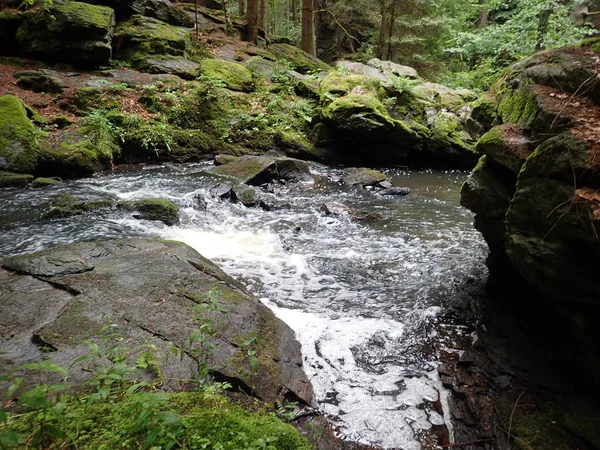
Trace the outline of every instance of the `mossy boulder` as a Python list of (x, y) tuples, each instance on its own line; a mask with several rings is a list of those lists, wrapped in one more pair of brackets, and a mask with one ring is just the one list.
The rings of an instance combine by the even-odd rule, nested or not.
[(115, 24), (115, 14), (112, 8), (73, 1), (54, 2), (46, 12), (34, 11), (26, 13), (17, 31), (16, 38), (23, 52), (33, 55), (55, 58), (62, 61), (67, 61), (95, 66), (107, 64), (112, 54), (112, 36)]
[(523, 130), (519, 125), (506, 124), (497, 126), (482, 136), (477, 142), (474, 149), (478, 153), (487, 155), (495, 161), (507, 168), (516, 174), (518, 174), (523, 164), (532, 151), (532, 142), (523, 135)]
[(140, 62), (138, 67), (145, 72), (156, 74), (171, 74), (176, 75), (184, 79), (191, 80), (196, 79), (199, 74), (200, 65), (196, 62), (190, 61), (182, 57), (167, 55), (154, 55), (146, 58), (145, 61)]
[(29, 173), (35, 173), (39, 156), (40, 147), (39, 142), (40, 133), (37, 130), (29, 118), (34, 114), (19, 98), (13, 95), (5, 95), (0, 98), (0, 170)]
[(255, 88), (251, 71), (239, 63), (229, 61), (214, 59), (206, 59), (201, 62), (200, 69), (202, 75), (214, 78), (224, 83), (227, 88), (231, 90), (245, 92), (250, 92)]
[(94, 201), (82, 201), (70, 194), (66, 193), (59, 195), (51, 201), (46, 211), (42, 214), (42, 218), (47, 219), (52, 219), (65, 218), (82, 214), (86, 212), (100, 209), (109, 208), (113, 205), (113, 201), (109, 199)]
[(382, 103), (371, 95), (365, 94), (352, 93), (335, 99), (321, 111), (321, 117), (324, 123), (339, 130), (346, 130), (356, 133), (378, 133), (392, 130), (395, 126), (395, 122), (389, 115)]
[(215, 156), (214, 161), (215, 166), (217, 166), (227, 164), (235, 161), (239, 158), (237, 156), (224, 154), (220, 154)]
[(433, 105), (440, 109), (442, 108), (450, 111), (455, 112), (465, 105), (477, 99), (477, 93), (466, 89), (452, 89), (437, 83), (426, 82), (415, 85), (409, 89), (412, 96), (427, 104)]
[(245, 184), (240, 184), (232, 187), (231, 192), (231, 197), (232, 201), (241, 203), (245, 206), (249, 207), (256, 206), (258, 202), (258, 199), (256, 190), (253, 186), (249, 186)]
[(275, 55), (278, 58), (288, 61), (294, 70), (304, 74), (311, 72), (328, 71), (332, 68), (328, 64), (313, 56), (294, 46), (287, 44), (281, 43), (279, 44), (273, 44), (268, 46), (268, 51)]
[(36, 188), (40, 188), (57, 185), (62, 184), (63, 184), (63, 180), (59, 177), (37, 177), (39, 178), (35, 178), (32, 182), (32, 187)]
[(190, 41), (189, 29), (168, 24), (156, 19), (139, 15), (135, 15), (127, 21), (119, 23), (116, 27), (114, 37), (118, 45), (118, 50), (115, 55), (116, 58), (129, 62), (136, 67), (144, 64), (148, 55), (169, 55), (179, 57), (185, 57), (187, 48)]
[(345, 170), (345, 174), (341, 181), (344, 183), (351, 185), (356, 185), (365, 187), (368, 186), (372, 186), (387, 180), (387, 176), (381, 172), (373, 169), (361, 168), (350, 168)]
[(115, 135), (105, 133), (91, 125), (85, 123), (81, 126), (58, 131), (50, 138), (43, 141), (44, 149), (40, 153), (36, 174), (43, 176), (54, 175), (69, 178), (85, 176), (107, 169), (113, 161), (115, 156), (119, 151)]
[(486, 131), (499, 124), (499, 118), (497, 112), (497, 106), (495, 101), (488, 95), (483, 95), (471, 104), (470, 119), (476, 121), (480, 126), (480, 131)]
[(279, 179), (289, 181), (296, 181), (310, 179), (310, 170), (308, 165), (305, 161), (297, 160), (292, 158), (260, 156), (261, 157), (247, 156), (242, 156), (236, 160), (224, 165), (215, 167), (212, 172), (217, 174), (231, 177), (243, 183), (251, 185), (259, 185)]
[(24, 89), (40, 93), (49, 93), (60, 94), (63, 90), (63, 82), (59, 76), (47, 74), (42, 71), (20, 71), (13, 74), (13, 75), (17, 80), (17, 85)]
[(34, 180), (32, 175), (0, 171), (0, 188), (9, 187), (25, 187)]
[(179, 223), (179, 207), (173, 202), (167, 199), (159, 198), (151, 198), (135, 201), (122, 202), (117, 205), (121, 208), (137, 212), (136, 217), (145, 220), (153, 220), (160, 221), (170, 226)]

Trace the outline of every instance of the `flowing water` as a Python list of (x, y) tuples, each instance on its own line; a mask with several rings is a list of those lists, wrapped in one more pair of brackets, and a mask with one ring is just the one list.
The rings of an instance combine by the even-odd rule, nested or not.
[[(282, 206), (272, 212), (219, 200), (213, 193), (218, 180), (207, 173), (207, 164), (182, 167), (162, 167), (79, 180), (41, 190), (0, 190), (0, 256), (29, 252), (66, 242), (130, 236), (155, 236), (183, 241), (220, 265), (226, 272), (239, 279), (295, 331), (302, 345), (306, 372), (313, 382), (320, 408), (337, 422), (348, 439), (377, 444), (385, 448), (418, 449), (442, 427), (447, 424), (446, 394), (435, 370), (442, 352), (460, 352), (461, 339), (469, 338), (470, 330), (448, 319), (449, 307), (477, 295), (486, 276), (485, 264), (486, 246), (472, 226), (472, 214), (459, 206), (459, 188), (467, 173), (451, 172), (386, 170), (395, 185), (411, 187), (408, 197), (384, 197), (368, 189), (343, 186), (339, 181), (342, 171), (313, 164), (312, 168), (316, 181), (272, 186), (271, 192), (263, 193), (268, 202)], [(169, 198), (180, 205), (181, 224), (170, 228), (161, 223), (137, 220), (126, 212), (113, 209), (60, 220), (39, 220), (40, 213), (51, 199), (66, 191), (84, 200), (111, 198), (125, 200), (153, 197)], [(326, 216), (320, 206), (333, 201), (378, 215), (378, 220), (369, 223), (356, 221), (349, 214)]]

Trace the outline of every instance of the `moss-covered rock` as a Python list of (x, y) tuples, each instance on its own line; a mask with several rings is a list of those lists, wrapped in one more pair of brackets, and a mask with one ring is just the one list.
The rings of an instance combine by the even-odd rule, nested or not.
[(350, 168), (345, 170), (346, 174), (341, 181), (344, 183), (351, 185), (357, 185), (365, 187), (375, 185), (386, 180), (387, 180), (387, 176), (381, 172), (373, 169), (361, 168)]
[(233, 155), (220, 154), (215, 156), (214, 161), (215, 166), (224, 165), (235, 161), (239, 158), (238, 157)]
[[(48, 56), (61, 60), (94, 65), (107, 64), (111, 57), (112, 51), (112, 35), (115, 24), (115, 17), (113, 9), (103, 6), (99, 6), (73, 1), (53, 2), (47, 12), (32, 11), (24, 14), (24, 18), (17, 31), (16, 39), (24, 52), (35, 55)], [(72, 38), (77, 35), (77, 39)]]
[(140, 219), (161, 221), (167, 225), (176, 225), (179, 221), (179, 207), (173, 202), (169, 200), (161, 198), (150, 198), (136, 201), (122, 202), (118, 204), (119, 207), (128, 210), (135, 211), (139, 214), (135, 216)]
[(58, 76), (50, 75), (40, 71), (20, 71), (13, 74), (13, 75), (17, 80), (17, 84), (24, 89), (30, 90), (34, 92), (53, 93), (60, 94), (63, 90), (63, 85), (62, 81)]
[(293, 69), (303, 74), (311, 72), (323, 71), (327, 71), (331, 69), (329, 65), (315, 57), (292, 45), (281, 43), (283, 44), (273, 44), (268, 46), (268, 50), (278, 58), (286, 60), (290, 63)]
[(224, 83), (227, 88), (235, 91), (250, 92), (255, 88), (251, 71), (239, 63), (215, 59), (206, 59), (201, 62), (200, 69), (202, 75), (214, 78)]
[(324, 123), (339, 129), (349, 130), (354, 132), (367, 133), (393, 130), (395, 126), (393, 119), (389, 116), (387, 110), (379, 100), (371, 95), (365, 94), (352, 93), (335, 99), (321, 111), (321, 116)]
[(476, 121), (480, 126), (482, 131), (486, 131), (499, 124), (499, 118), (496, 109), (496, 103), (489, 95), (483, 95), (471, 104), (470, 119)]
[(275, 179), (294, 181), (306, 179), (310, 177), (310, 171), (307, 162), (290, 158), (271, 157), (263, 156), (259, 157), (247, 156), (243, 156), (236, 160), (225, 165), (215, 167), (212, 173), (232, 177), (243, 183), (253, 185), (259, 185), (270, 182)]
[(23, 12), (13, 10), (9, 12), (5, 11), (0, 11), (0, 54), (5, 55), (14, 55), (18, 53), (19, 47), (16, 37), (17, 30), (23, 19)]
[(130, 20), (118, 24), (115, 30), (114, 38), (119, 44), (115, 57), (128, 62), (137, 67), (146, 63), (146, 58), (150, 55), (167, 55), (185, 57), (190, 38), (188, 29), (167, 24), (159, 20), (135, 14)]
[(5, 187), (25, 187), (34, 180), (32, 175), (7, 172), (0, 171), (0, 188)]
[(40, 135), (29, 118), (27, 106), (17, 97), (12, 95), (0, 96), (0, 170), (29, 173), (35, 173), (39, 156), (40, 145), (38, 139)]
[(56, 185), (64, 183), (60, 177), (37, 177), (39, 178), (35, 178), (32, 182), (32, 187), (39, 188)]
[(154, 55), (147, 58), (139, 63), (138, 68), (146, 72), (156, 74), (171, 74), (176, 75), (184, 79), (191, 80), (195, 79), (199, 74), (200, 65), (196, 62), (190, 61), (182, 57), (167, 55)]
[(231, 196), (233, 201), (238, 202), (248, 207), (256, 206), (258, 202), (257, 193), (255, 188), (244, 184), (232, 186), (231, 192)]
[(422, 101), (436, 106), (441, 109), (445, 109), (449, 111), (455, 112), (463, 106), (475, 100), (477, 96), (475, 92), (469, 90), (463, 89), (458, 90), (449, 88), (443, 85), (435, 83), (425, 82), (410, 88), (410, 92), (413, 96)]
[(518, 174), (523, 164), (532, 151), (532, 142), (523, 136), (523, 129), (517, 125), (506, 124), (495, 127), (480, 138), (476, 144), (474, 150), (479, 153), (487, 155), (495, 161), (504, 166), (516, 174)]
[(55, 198), (51, 201), (47, 210), (40, 216), (45, 219), (52, 219), (65, 218), (82, 214), (86, 212), (100, 209), (109, 208), (113, 205), (113, 201), (109, 199), (85, 202), (78, 199), (72, 195), (67, 193), (64, 193)]

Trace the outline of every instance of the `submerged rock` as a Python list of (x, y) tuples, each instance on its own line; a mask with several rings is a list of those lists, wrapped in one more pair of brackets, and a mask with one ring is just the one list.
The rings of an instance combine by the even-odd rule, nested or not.
[(78, 199), (72, 195), (67, 193), (65, 193), (60, 195), (51, 201), (48, 209), (40, 216), (45, 219), (62, 218), (70, 217), (76, 215), (82, 214), (86, 212), (99, 209), (110, 208), (114, 202), (109, 199), (85, 202)]
[(41, 177), (34, 179), (32, 183), (32, 187), (39, 188), (56, 185), (64, 183), (63, 182), (63, 180), (59, 177)]
[(373, 212), (355, 209), (338, 202), (329, 202), (321, 205), (320, 209), (325, 215), (340, 216), (348, 216), (354, 220), (361, 222), (372, 222), (383, 219), (383, 217), (380, 213)]
[[(170, 391), (188, 389), (197, 375), (199, 359), (210, 367), (215, 380), (227, 381), (237, 388), (266, 402), (282, 401), (289, 397), (311, 405), (313, 399), (312, 387), (303, 371), (300, 344), (295, 340), (294, 332), (239, 284), (211, 262), (186, 245), (177, 242), (146, 239), (127, 239), (123, 240), (71, 244), (37, 253), (12, 257), (0, 261), (0, 291), (3, 299), (0, 306), (7, 352), (0, 359), (0, 372), (8, 373), (11, 368), (25, 363), (45, 360), (65, 366), (90, 351), (83, 341), (89, 339), (103, 347), (103, 337), (97, 333), (110, 319), (111, 332), (121, 336), (123, 345), (130, 349), (131, 365), (151, 344), (153, 357), (162, 365), (171, 354), (160, 374), (148, 372), (147, 376), (155, 380), (162, 389)], [(190, 337), (199, 330), (198, 317), (211, 321), (216, 332), (213, 351), (194, 353), (190, 348)], [(68, 382), (76, 385), (89, 380), (91, 373), (76, 367)], [(258, 363), (252, 366), (248, 359), (248, 350), (254, 351)], [(172, 348), (185, 349), (180, 358), (172, 356)], [(227, 313), (203, 308), (214, 303)], [(47, 375), (37, 372), (34, 379), (38, 382)]]

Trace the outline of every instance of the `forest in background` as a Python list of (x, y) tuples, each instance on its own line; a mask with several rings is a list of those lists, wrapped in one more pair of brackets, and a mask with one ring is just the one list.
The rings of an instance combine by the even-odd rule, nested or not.
[[(266, 36), (287, 38), (324, 60), (351, 59), (363, 62), (375, 57), (415, 67), (422, 75), (455, 87), (487, 90), (503, 68), (537, 51), (573, 44), (594, 34), (599, 21), (600, 1), (594, 0), (585, 3), (575, 0), (251, 0), (228, 0), (227, 8), (232, 14), (242, 16), (248, 14), (248, 21), (256, 21), (258, 27)], [(314, 40), (309, 36), (314, 28)]]

